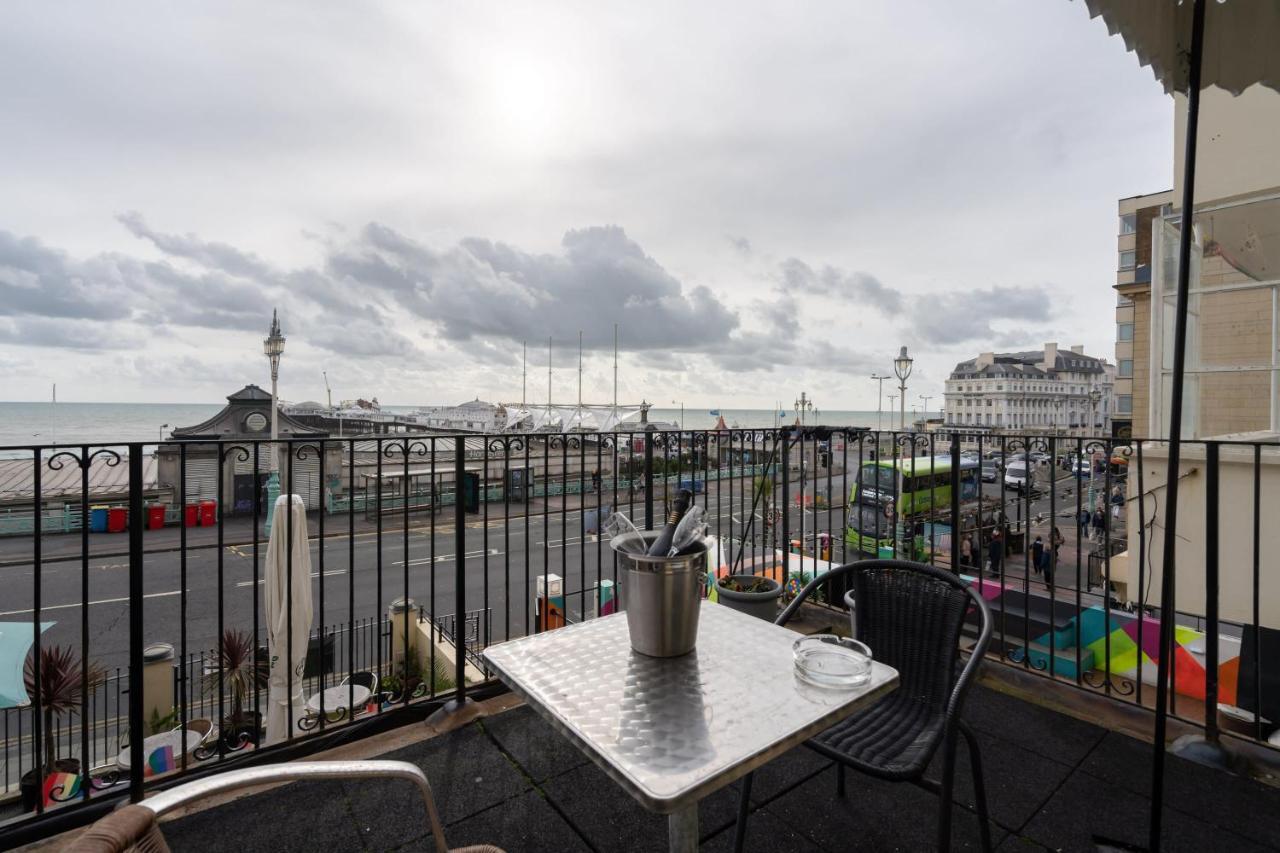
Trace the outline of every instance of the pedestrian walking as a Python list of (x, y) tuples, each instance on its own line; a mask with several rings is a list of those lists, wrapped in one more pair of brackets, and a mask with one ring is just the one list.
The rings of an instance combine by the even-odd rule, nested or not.
[(972, 539), (969, 537), (964, 537), (961, 542), (960, 553), (960, 565), (967, 568), (973, 566), (973, 550)]
[(593, 470), (592, 475), (592, 488), (593, 492), (599, 492), (601, 483), (601, 476), (599, 470)]
[(1104, 536), (1105, 516), (1101, 504), (1092, 514), (1091, 521), (1094, 541), (1101, 542)]
[(1037, 574), (1041, 573), (1043, 565), (1043, 559), (1045, 552), (1045, 547), (1041, 536), (1037, 535), (1032, 546), (1032, 565), (1033, 571)]
[(1080, 538), (1089, 538), (1089, 528), (1091, 520), (1091, 514), (1087, 507), (1082, 507), (1078, 517), (1078, 521), (1080, 529)]
[(1056, 564), (1059, 557), (1059, 551), (1065, 540), (1061, 530), (1055, 525), (1052, 530), (1051, 539), (1053, 562)]
[(998, 529), (992, 533), (991, 539), (988, 545), (988, 553), (989, 567), (992, 572), (999, 572), (1004, 554), (1004, 541)]

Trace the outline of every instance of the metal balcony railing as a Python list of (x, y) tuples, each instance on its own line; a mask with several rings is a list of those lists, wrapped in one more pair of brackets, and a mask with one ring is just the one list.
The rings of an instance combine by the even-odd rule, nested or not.
[[(278, 441), (282, 493), (295, 493), (295, 477), (323, 485), (308, 493), (313, 615), (306, 666), (288, 681), (320, 705), (279, 743), (267, 743), (260, 725), (268, 690), (256, 673), (268, 656), (263, 577), (268, 541), (263, 531), (265, 496), (255, 475), (272, 458), (270, 441), (178, 442), (172, 483), (143, 483), (143, 463), (156, 444), (0, 447), (30, 460), (34, 510), (0, 515), (5, 583), (1, 620), (29, 625), (34, 650), (64, 649), (79, 683), (36, 692), (25, 706), (0, 710), (0, 842), (36, 837), (166, 781), (300, 748), (394, 715), (424, 715), (449, 700), (496, 688), (477, 653), (490, 644), (611, 612), (616, 602), (617, 562), (596, 531), (609, 512), (622, 511), (643, 529), (660, 524), (664, 506), (681, 487), (693, 490), (717, 542), (708, 571), (766, 573), (784, 582), (867, 556), (890, 555), (927, 561), (960, 573), (983, 592), (996, 617), (991, 661), (1126, 703), (1154, 708), (1159, 623), (1167, 615), (1176, 625), (1168, 712), (1218, 738), (1222, 723), (1239, 736), (1263, 744), (1280, 720), (1280, 619), (1272, 500), (1280, 493), (1280, 445), (1264, 442), (1184, 442), (1178, 588), (1158, 588), (1164, 481), (1161, 442), (972, 432), (900, 433), (848, 428), (810, 428), (304, 439)], [(97, 533), (89, 468), (96, 458), (128, 469), (127, 529)], [(148, 736), (208, 720), (199, 744), (156, 765)], [(41, 495), (41, 476), (64, 466), (81, 466), (83, 490), (71, 500)], [(359, 707), (348, 707), (330, 688), (359, 681), (376, 687)], [(191, 527), (184, 504), (215, 501), (218, 510)], [(243, 636), (246, 653), (228, 672), (228, 632)], [(143, 499), (168, 494), (161, 527)], [(843, 607), (843, 589), (827, 589), (826, 607)], [(1017, 460), (1031, 463), (1022, 482), (1008, 470)], [(152, 653), (160, 642), (173, 646), (169, 659)], [(442, 658), (459, 637), (465, 653)]]

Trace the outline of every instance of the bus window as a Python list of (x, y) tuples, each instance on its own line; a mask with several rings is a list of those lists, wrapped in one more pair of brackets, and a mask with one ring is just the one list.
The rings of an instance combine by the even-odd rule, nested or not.
[(859, 477), (859, 485), (875, 490), (882, 493), (891, 494), (895, 487), (895, 473), (892, 468), (873, 463), (869, 463), (861, 466)]
[(970, 468), (962, 468), (960, 472), (961, 492), (961, 500), (966, 501), (976, 499), (978, 494), (979, 469), (975, 467)]
[(857, 504), (858, 515), (856, 519), (851, 520), (851, 524), (856, 524), (858, 532), (865, 536), (875, 536), (879, 534), (880, 538), (887, 537), (891, 524), (884, 516), (880, 509), (871, 505)]

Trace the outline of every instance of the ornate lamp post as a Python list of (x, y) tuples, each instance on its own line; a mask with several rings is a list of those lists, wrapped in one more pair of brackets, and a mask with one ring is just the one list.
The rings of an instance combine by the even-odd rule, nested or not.
[(795, 410), (798, 414), (801, 420), (802, 428), (804, 425), (804, 421), (806, 413), (813, 413), (816, 411), (812, 400), (808, 399), (806, 393), (802, 391), (800, 398), (796, 400), (794, 404)]
[(285, 337), (282, 335), (277, 313), (273, 308), (273, 317), (268, 337), (264, 341), (263, 350), (270, 363), (271, 381), (271, 430), (270, 473), (267, 486), (267, 504), (264, 525), (264, 533), (268, 538), (271, 532), (275, 503), (280, 494), (278, 440), (278, 404), (277, 393), (279, 366), (285, 344)]
[(1061, 414), (1064, 403), (1064, 399), (1061, 395), (1054, 397), (1055, 419), (1055, 434), (1060, 434), (1062, 430), (1061, 418)]
[(912, 372), (913, 360), (908, 354), (907, 346), (902, 346), (899, 355), (894, 361), (894, 370), (900, 384), (900, 431), (905, 431), (905, 415), (906, 381)]
[(1091, 409), (1091, 416), (1090, 429), (1097, 429), (1097, 420), (1096, 416), (1097, 408), (1101, 399), (1102, 393), (1098, 388), (1094, 387), (1088, 393), (1088, 398)]

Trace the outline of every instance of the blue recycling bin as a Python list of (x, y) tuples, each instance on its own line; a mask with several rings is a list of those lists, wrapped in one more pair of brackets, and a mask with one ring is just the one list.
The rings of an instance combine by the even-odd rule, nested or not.
[(107, 532), (108, 526), (108, 506), (94, 506), (90, 507), (90, 531), (97, 533)]

